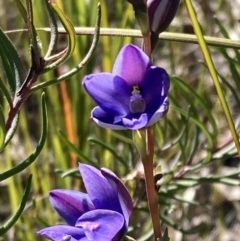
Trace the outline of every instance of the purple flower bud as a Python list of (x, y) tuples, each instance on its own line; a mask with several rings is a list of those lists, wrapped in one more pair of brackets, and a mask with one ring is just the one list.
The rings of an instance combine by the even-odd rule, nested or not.
[(157, 35), (164, 31), (169, 26), (173, 19), (175, 15), (179, 5), (180, 0), (147, 0), (147, 4), (149, 17), (150, 28), (152, 32), (157, 34)]

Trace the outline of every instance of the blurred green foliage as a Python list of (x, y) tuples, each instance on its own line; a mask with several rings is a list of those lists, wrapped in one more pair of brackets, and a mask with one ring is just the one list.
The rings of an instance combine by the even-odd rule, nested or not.
[[(48, 115), (48, 130), (46, 143), (36, 161), (20, 173), (0, 182), (0, 223), (3, 224), (17, 210), (22, 198), (29, 175), (32, 174), (31, 192), (25, 209), (20, 219), (0, 240), (42, 240), (36, 234), (37, 230), (61, 221), (50, 205), (48, 199), (48, 191), (54, 188), (85, 190), (76, 169), (78, 161), (101, 167), (108, 167), (124, 180), (134, 200), (135, 208), (131, 221), (128, 234), (139, 241), (152, 240), (153, 233), (147, 206), (141, 161), (132, 141), (132, 133), (128, 131), (112, 131), (99, 128), (89, 119), (94, 103), (84, 92), (81, 83), (83, 76), (90, 73), (102, 71), (111, 71), (116, 56), (122, 45), (132, 42), (140, 46), (142, 40), (131, 37), (101, 36), (95, 54), (88, 64), (78, 73), (67, 80), (34, 92), (24, 103), (20, 112), (18, 129), (12, 139), (0, 155), (0, 171), (3, 173), (19, 164), (32, 154), (38, 143), (43, 129), (41, 95), (44, 90)], [(238, 240), (240, 227), (240, 189), (240, 173), (239, 158), (213, 83), (202, 54), (197, 44), (161, 40), (154, 53), (154, 61), (157, 65), (165, 68), (171, 76), (170, 107), (168, 115), (155, 126), (155, 166), (161, 166), (163, 176), (159, 181), (159, 200), (162, 223), (168, 227), (171, 240)], [(200, 1), (193, 1), (204, 35), (226, 38), (240, 39), (239, 20), (240, 1)], [(239, 50), (214, 46), (210, 48), (211, 57), (221, 83), (221, 87), (225, 97), (238, 134), (239, 126), (240, 96)], [(101, 27), (132, 29), (138, 28), (135, 22), (131, 5), (122, 0), (101, 0), (102, 13)], [(70, 19), (74, 27), (95, 27), (98, 0), (80, 1), (70, 1), (56, 0), (56, 4)], [(74, 68), (83, 60), (91, 45), (93, 36), (77, 35), (75, 48), (70, 58), (57, 68), (40, 76), (37, 84), (56, 78)], [(18, 1), (0, 1), (0, 26), (3, 30), (24, 29), (26, 26), (15, 4)], [(25, 31), (7, 33), (17, 51), (22, 63), (25, 75), (30, 66), (29, 34)], [(179, 33), (193, 34), (193, 28), (184, 1), (182, 1), (176, 17), (168, 31)], [(33, 0), (34, 24), (36, 28), (49, 26), (47, 14), (43, 1)], [(42, 53), (47, 53), (50, 37), (49, 32), (39, 31), (38, 36), (42, 45)], [(3, 110), (0, 117), (2, 123), (8, 114), (8, 98), (1, 94), (0, 101)], [(66, 34), (59, 34), (55, 52), (63, 51), (68, 41)], [(0, 77), (5, 85), (8, 73), (4, 71), (4, 59), (0, 63)], [(0, 88), (4, 94), (4, 86)], [(1, 132), (6, 131), (1, 127)]]

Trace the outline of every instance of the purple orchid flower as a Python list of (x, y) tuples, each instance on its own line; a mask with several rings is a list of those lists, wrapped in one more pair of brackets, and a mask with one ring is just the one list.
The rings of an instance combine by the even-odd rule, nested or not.
[(170, 81), (167, 73), (164, 69), (154, 66), (147, 55), (140, 49), (136, 46), (130, 44), (123, 47), (119, 53), (115, 62), (112, 73), (102, 73), (87, 75), (83, 80), (83, 86), (88, 93), (94, 100), (98, 106), (93, 109), (91, 115), (93, 119), (99, 126), (117, 130), (130, 129), (134, 130), (143, 128), (153, 124), (160, 120), (168, 110), (169, 104), (167, 95), (169, 90)]
[(100, 170), (85, 164), (79, 164), (79, 169), (88, 194), (70, 190), (52, 190), (50, 193), (50, 201), (52, 205), (62, 218), (66, 221), (67, 225), (58, 225), (46, 228), (38, 231), (38, 234), (54, 241), (119, 241), (127, 231), (130, 216), (133, 208), (131, 198), (125, 186), (115, 174), (109, 170), (104, 168)]

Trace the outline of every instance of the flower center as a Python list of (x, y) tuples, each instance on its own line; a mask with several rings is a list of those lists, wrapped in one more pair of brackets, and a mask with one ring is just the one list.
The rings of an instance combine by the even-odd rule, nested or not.
[(142, 113), (144, 112), (146, 108), (146, 104), (144, 99), (143, 98), (141, 94), (141, 92), (138, 86), (134, 86), (132, 92), (132, 94), (130, 98), (130, 111), (133, 113)]

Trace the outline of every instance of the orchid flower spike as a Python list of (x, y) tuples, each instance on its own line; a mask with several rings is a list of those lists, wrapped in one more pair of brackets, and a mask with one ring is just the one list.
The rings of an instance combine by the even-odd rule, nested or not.
[(97, 105), (91, 112), (91, 118), (101, 127), (119, 130), (128, 129), (137, 130), (152, 125), (161, 119), (166, 113), (169, 107), (168, 96), (170, 81), (168, 74), (164, 69), (153, 65), (148, 56), (140, 49), (134, 45), (130, 44), (123, 47), (119, 53), (114, 64), (112, 73), (101, 73), (88, 75), (83, 78), (83, 85), (88, 94), (93, 98)]
[(49, 195), (51, 204), (61, 217), (66, 221), (67, 225), (58, 225), (42, 229), (43, 230), (38, 231), (38, 234), (48, 239), (55, 241), (120, 241), (127, 231), (129, 220), (133, 207), (131, 198), (125, 186), (115, 174), (106, 168), (99, 170), (91, 166), (84, 164), (79, 164), (79, 169), (88, 194), (70, 190), (52, 190)]

